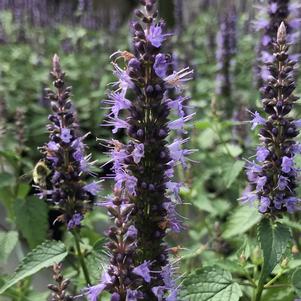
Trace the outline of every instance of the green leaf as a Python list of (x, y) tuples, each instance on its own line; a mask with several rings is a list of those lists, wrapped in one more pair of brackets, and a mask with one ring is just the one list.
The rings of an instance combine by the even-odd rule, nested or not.
[(299, 270), (296, 270), (292, 276), (292, 284), (295, 291), (299, 298), (300, 296), (301, 298), (301, 269), (297, 269)]
[(65, 246), (62, 242), (52, 241), (45, 241), (31, 252), (27, 254), (27, 255), (22, 261), (18, 267), (16, 271), (6, 282), (0, 289), (0, 295), (4, 292), (9, 288), (20, 281), (36, 273), (42, 269), (54, 265), (52, 264), (61, 262), (67, 255), (67, 252)]
[(32, 197), (25, 200), (16, 200), (15, 205), (16, 223), (17, 227), (28, 242), (31, 248), (33, 248), (45, 240), (47, 234), (48, 224), (48, 214), (47, 205), (41, 200)]
[(221, 269), (214, 267), (208, 267), (197, 270), (186, 278), (183, 283), (182, 296), (181, 300), (198, 301), (238, 301), (242, 294), (240, 286), (235, 282), (234, 282), (230, 273)]
[(250, 207), (245, 205), (245, 206), (238, 207), (228, 219), (227, 224), (226, 222), (225, 230), (223, 233), (223, 238), (228, 239), (244, 233), (250, 229), (256, 224), (258, 223), (261, 218), (261, 215), (255, 207)]
[(6, 262), (6, 261), (11, 253), (15, 247), (18, 241), (18, 232), (14, 231), (11, 231), (7, 232), (0, 232), (0, 262)]
[(3, 172), (5, 173), (0, 173), (0, 188), (7, 186), (13, 186), (15, 182), (15, 179), (13, 175), (9, 173)]
[(245, 165), (245, 162), (241, 160), (238, 160), (233, 163), (234, 164), (230, 163), (226, 165), (226, 169), (224, 171), (224, 181), (227, 188), (230, 188), (231, 186), (237, 178), (243, 169)]
[(280, 261), (288, 247), (289, 243), (291, 240), (291, 235), (290, 231), (288, 227), (279, 223), (273, 224), (271, 220), (267, 218), (264, 218), (259, 225), (258, 234), (259, 239), (261, 247), (263, 254), (264, 261), (259, 282), (259, 286), (263, 285), (265, 280), (273, 270)]

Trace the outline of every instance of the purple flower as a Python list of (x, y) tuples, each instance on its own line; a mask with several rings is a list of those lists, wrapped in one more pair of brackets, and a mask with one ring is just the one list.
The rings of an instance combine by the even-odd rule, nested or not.
[(173, 279), (172, 274), (172, 266), (173, 265), (169, 264), (162, 268), (161, 275), (163, 279), (165, 287), (169, 289), (173, 289), (176, 283), (175, 282)]
[(193, 150), (182, 149), (182, 147), (181, 146), (189, 140), (188, 138), (183, 140), (179, 139), (176, 139), (173, 143), (168, 146), (170, 153), (171, 158), (176, 162), (180, 162), (184, 167), (186, 166), (185, 157), (193, 153), (195, 151)]
[(296, 128), (300, 129), (301, 127), (301, 120), (296, 120), (292, 122), (296, 127)]
[(58, 151), (60, 146), (58, 145), (60, 144), (53, 142), (55, 141), (50, 141), (47, 145), (48, 149), (51, 151)]
[(263, 177), (258, 177), (257, 182), (256, 190), (259, 191), (261, 191), (266, 183), (267, 181), (267, 177), (265, 176), (261, 176)]
[(287, 209), (287, 210), (289, 213), (293, 213), (297, 210), (297, 206), (299, 202), (299, 200), (295, 197), (289, 197), (284, 200), (285, 201), (285, 205)]
[(165, 286), (155, 286), (157, 287), (153, 287), (152, 290), (153, 294), (158, 298), (158, 301), (163, 301), (163, 298), (165, 294), (166, 289)]
[(115, 76), (118, 77), (119, 81), (119, 85), (124, 95), (128, 88), (129, 88), (133, 87), (133, 83), (130, 77), (126, 71), (121, 69), (116, 63), (112, 63), (115, 70), (114, 73)]
[(270, 205), (271, 202), (269, 198), (267, 197), (261, 197), (260, 202), (259, 210), (261, 213), (265, 213)]
[(115, 187), (119, 189), (122, 189), (122, 186), (123, 184), (130, 195), (135, 196), (136, 194), (137, 178), (126, 173), (122, 171), (121, 173), (116, 174), (115, 179), (116, 183)]
[(60, 137), (62, 141), (66, 143), (70, 143), (70, 142), (72, 138), (72, 136), (70, 132), (70, 129), (66, 128), (62, 128), (61, 131)]
[(294, 163), (293, 158), (290, 158), (286, 156), (285, 155), (282, 159), (282, 161), (281, 168), (284, 173), (290, 173), (293, 169)]
[[(185, 123), (192, 119), (195, 114), (195, 113), (188, 115), (183, 118), (183, 117), (180, 118), (176, 120), (172, 121), (171, 120), (168, 124), (168, 128), (172, 130), (178, 130), (183, 131), (183, 130)], [(185, 130), (184, 133), (186, 133)]]
[(154, 67), (153, 67), (157, 75), (162, 79), (166, 77), (167, 69), (170, 64), (170, 60), (167, 58), (165, 54), (159, 53), (158, 55), (157, 53), (155, 60)]
[(97, 301), (98, 297), (106, 288), (111, 282), (111, 278), (109, 274), (107, 273), (105, 273), (102, 277), (102, 278), (101, 282), (97, 285), (93, 286), (87, 288), (85, 294), (86, 294), (89, 301)]
[(111, 92), (109, 95), (110, 99), (104, 101), (104, 103), (111, 105), (111, 107), (110, 108), (115, 118), (118, 118), (119, 112), (122, 110), (129, 109), (131, 106), (131, 102), (127, 99), (125, 98), (124, 91), (120, 91), (118, 92)]
[(135, 226), (133, 225), (131, 225), (128, 229), (126, 233), (126, 237), (131, 239), (133, 240), (137, 238), (138, 231), (137, 230)]
[(105, 290), (106, 286), (106, 284), (100, 283), (100, 284), (93, 286), (89, 287), (87, 290), (87, 297), (89, 301), (97, 301), (99, 295)]
[(141, 291), (128, 289), (127, 291), (126, 300), (127, 301), (136, 301), (140, 299), (144, 299), (142, 298), (144, 297), (142, 292)]
[(243, 192), (242, 197), (238, 200), (241, 200), (243, 204), (246, 203), (248, 203), (253, 204), (256, 200), (257, 199), (257, 195), (255, 191), (249, 191), (249, 187), (247, 187), (247, 189)]
[(265, 123), (265, 119), (261, 117), (259, 113), (256, 110), (255, 113), (250, 113), (253, 115), (253, 119), (251, 120), (252, 124), (253, 124), (251, 129), (253, 130), (254, 129), (259, 125), (264, 125)]
[(283, 191), (284, 190), (287, 188), (288, 182), (288, 178), (281, 175), (278, 180), (278, 186), (279, 190)]
[(181, 199), (179, 195), (180, 190), (183, 185), (181, 184), (183, 183), (171, 182), (173, 181), (169, 181), (167, 182), (166, 183), (166, 188), (173, 193), (176, 199), (180, 202), (181, 202)]
[(72, 217), (69, 221), (67, 225), (68, 230), (70, 230), (78, 226), (80, 226), (81, 222), (81, 221), (83, 218), (83, 216), (79, 213), (77, 213), (72, 216)]
[(274, 199), (274, 205), (277, 210), (281, 210), (283, 203), (283, 194), (277, 194), (275, 198)]
[(167, 216), (169, 227), (173, 232), (178, 233), (183, 229), (183, 226), (179, 218), (180, 217), (178, 213), (176, 211), (176, 204), (175, 204), (172, 202), (165, 202), (163, 205), (164, 208), (167, 212)]
[(269, 154), (269, 150), (264, 147), (258, 147), (257, 149), (256, 158), (258, 162), (264, 162), (268, 156)]
[(169, 99), (167, 100), (168, 106), (168, 107), (176, 112), (179, 117), (185, 117), (185, 113), (184, 109), (183, 102), (189, 99), (188, 97), (184, 97), (180, 96), (174, 100)]
[(113, 127), (112, 133), (117, 133), (119, 129), (127, 129), (129, 128), (129, 124), (125, 121), (121, 119), (116, 117), (117, 118), (109, 116), (108, 119), (105, 124), (102, 125), (105, 126), (109, 126)]
[(132, 153), (133, 159), (136, 164), (138, 164), (144, 156), (144, 144), (140, 143), (141, 144), (136, 144), (134, 148), (134, 151)]
[(171, 34), (165, 34), (163, 33), (162, 24), (151, 24), (151, 25), (148, 32), (146, 34), (147, 39), (149, 40), (154, 47), (159, 48), (160, 48), (162, 44), (166, 39), (167, 37), (173, 35)]
[(99, 191), (100, 191), (100, 187), (98, 183), (97, 182), (94, 182), (90, 183), (84, 186), (83, 189), (89, 193), (95, 196), (96, 196)]
[(249, 181), (252, 182), (256, 182), (258, 178), (258, 174), (262, 171), (262, 167), (259, 165), (253, 162), (248, 162), (247, 166), (246, 167), (247, 171), (246, 173)]
[(133, 273), (143, 278), (145, 282), (149, 283), (151, 281), (150, 268), (149, 270), (150, 264), (150, 262), (149, 261), (145, 261), (145, 262), (138, 266), (133, 269)]
[(167, 295), (166, 301), (177, 301), (177, 297), (178, 293), (177, 289), (173, 290), (172, 290), (168, 296)]

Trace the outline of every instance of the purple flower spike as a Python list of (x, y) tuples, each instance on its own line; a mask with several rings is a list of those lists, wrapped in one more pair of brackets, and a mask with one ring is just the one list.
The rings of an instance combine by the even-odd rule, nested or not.
[(53, 66), (51, 74), (54, 80), (53, 84), (55, 91), (46, 90), (46, 93), (51, 105), (52, 111), (49, 117), (50, 124), (48, 125), (49, 141), (41, 148), (43, 156), (43, 160), (48, 167), (50, 171), (45, 183), (36, 183), (39, 191), (38, 195), (50, 204), (58, 207), (62, 212), (61, 220), (66, 223), (68, 230), (79, 228), (82, 220), (86, 212), (92, 208), (98, 188), (96, 188), (96, 183), (87, 184), (85, 180), (89, 180), (90, 168), (93, 163), (89, 161), (92, 156), (85, 153), (86, 147), (83, 141), (87, 135), (81, 136), (78, 123), (76, 122), (75, 109), (70, 99), (71, 88), (65, 88), (65, 74), (61, 69), (59, 57), (56, 54), (53, 58)]
[[(113, 197), (99, 204), (107, 209), (114, 225), (107, 231), (110, 260), (108, 271), (114, 281), (112, 285), (106, 289), (112, 296), (116, 292), (122, 301), (165, 299), (174, 295), (174, 287), (166, 286), (162, 269), (169, 265), (169, 248), (165, 240), (169, 231), (180, 232), (184, 227), (175, 209), (176, 205), (181, 203), (179, 192), (182, 185), (176, 181), (174, 169), (181, 165), (186, 167), (189, 155), (194, 152), (183, 145), (190, 140), (184, 136), (186, 132), (185, 126), (195, 114), (186, 114), (185, 104), (188, 99), (183, 92), (186, 83), (192, 78), (193, 71), (188, 67), (176, 71), (171, 55), (162, 52), (161, 46), (170, 34), (164, 32), (164, 22), (158, 21), (155, 0), (146, 1), (140, 0), (144, 8), (136, 11), (137, 21), (132, 22), (133, 52), (119, 51), (114, 53), (114, 72), (117, 80), (105, 103), (110, 106), (111, 111), (106, 119), (105, 126), (113, 126), (113, 134), (122, 128), (127, 144), (116, 140), (107, 142), (112, 165), (112, 172), (107, 175), (115, 181)], [(168, 136), (173, 131), (181, 135), (181, 139), (170, 140)]]
[[(299, 171), (294, 165), (295, 156), (300, 153), (300, 145), (294, 140), (298, 135), (301, 124), (300, 120), (295, 120), (289, 115), (298, 99), (293, 93), (295, 88), (294, 75), (294, 64), (288, 54), (288, 38), (286, 25), (282, 22), (278, 29), (275, 40), (273, 53), (268, 53), (268, 55), (274, 58), (272, 64), (265, 66), (269, 74), (265, 86), (261, 89), (263, 109), (267, 116), (263, 117), (257, 112), (253, 113), (252, 129), (260, 125), (259, 134), (261, 145), (257, 147), (256, 158), (257, 162), (249, 162), (246, 167), (246, 174), (249, 182), (247, 190), (243, 194), (240, 200), (244, 202), (250, 202), (259, 201), (259, 211), (263, 214), (267, 213), (272, 214), (276, 214), (280, 212), (287, 212), (292, 213), (300, 208), (300, 200), (296, 198), (296, 190)], [(281, 14), (285, 13), (285, 9), (286, 1), (276, 1), (270, 0), (270, 10), (278, 14), (278, 10), (283, 9)], [(283, 85), (274, 84), (281, 81)], [(283, 103), (283, 99), (288, 100)]]
[[(258, 13), (259, 19), (254, 22), (254, 29), (261, 32), (261, 37), (260, 42), (257, 48), (258, 57), (257, 64), (255, 68), (255, 74), (256, 84), (259, 89), (263, 88), (268, 80), (271, 73), (267, 69), (265, 64), (274, 63), (274, 57), (271, 53), (274, 43), (277, 42), (277, 30), (282, 22), (285, 22), (287, 32), (287, 36), (286, 38), (289, 44), (296, 44), (297, 41), (296, 34), (299, 27), (298, 16), (298, 9), (288, 1), (269, 0), (265, 6), (260, 6), (260, 12)], [(291, 60), (295, 54), (290, 54)]]
[(215, 92), (218, 99), (221, 103), (221, 106), (226, 115), (226, 117), (231, 118), (233, 114), (233, 108), (235, 107), (235, 103), (233, 103), (232, 90), (232, 80), (233, 66), (234, 58), (236, 54), (237, 34), (236, 30), (237, 26), (237, 14), (236, 10), (235, 5), (228, 5), (221, 17), (219, 26), (219, 30), (216, 37), (216, 45), (217, 43), (216, 53), (217, 71), (215, 83), (216, 83)]

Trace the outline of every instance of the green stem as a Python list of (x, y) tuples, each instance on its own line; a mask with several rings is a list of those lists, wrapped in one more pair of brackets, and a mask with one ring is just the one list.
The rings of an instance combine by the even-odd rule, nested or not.
[(80, 264), (82, 268), (85, 280), (87, 284), (87, 285), (91, 285), (91, 283), (88, 270), (86, 265), (85, 262), (84, 257), (81, 251), (80, 246), (80, 241), (78, 236), (76, 230), (74, 231), (72, 231), (73, 236), (74, 236), (77, 253), (79, 260)]
[(262, 293), (264, 288), (263, 285), (259, 285), (261, 286), (258, 286), (256, 292), (254, 301), (260, 301), (261, 299)]
[(268, 288), (269, 287), (277, 280), (283, 275), (284, 271), (285, 270), (282, 270), (273, 278), (265, 285), (264, 284), (264, 288)]

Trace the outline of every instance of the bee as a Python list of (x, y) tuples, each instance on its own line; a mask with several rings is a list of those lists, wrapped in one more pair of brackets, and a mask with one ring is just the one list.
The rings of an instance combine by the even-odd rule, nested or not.
[(34, 183), (42, 187), (46, 187), (46, 180), (49, 175), (50, 175), (51, 171), (48, 167), (44, 160), (39, 160), (37, 164), (35, 166), (32, 172), (32, 178)]

